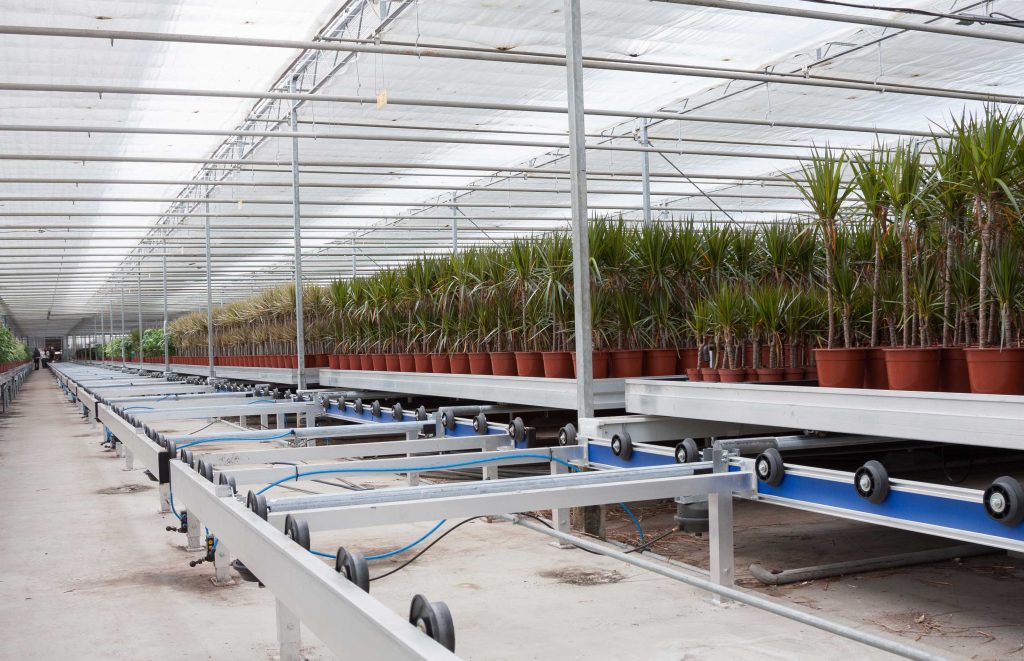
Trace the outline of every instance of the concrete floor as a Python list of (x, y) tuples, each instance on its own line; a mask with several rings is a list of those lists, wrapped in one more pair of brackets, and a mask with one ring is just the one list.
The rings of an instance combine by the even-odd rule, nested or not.
[[(156, 488), (140, 470), (124, 472), (122, 462), (100, 447), (101, 427), (82, 419), (45, 372), (35, 372), (10, 415), (0, 418), (0, 568), (0, 658), (35, 659), (270, 659), (276, 656), (273, 597), (250, 583), (220, 589), (210, 584), (211, 567), (188, 567), (192, 555), (183, 550), (184, 535), (164, 531), (174, 517), (158, 514)], [(455, 619), (459, 656), (470, 659), (870, 659), (890, 657), (863, 646), (742, 605), (716, 606), (704, 593), (610, 559), (552, 547), (545, 536), (507, 524), (474, 521), (450, 536), (405, 571), (372, 584), (372, 595), (402, 614), (416, 592), (448, 603)], [(814, 612), (868, 629), (921, 640), (919, 644), (958, 658), (1022, 658), (1021, 565), (983, 557), (959, 567), (893, 572), (770, 590), (772, 594)], [(854, 523), (813, 521), (805, 514), (757, 506), (738, 508), (737, 551), (739, 567), (754, 558), (782, 567), (821, 561), (821, 545), (836, 544)], [(431, 524), (314, 535), (313, 547), (331, 552), (340, 544), (370, 552), (402, 546)], [(694, 562), (704, 562), (703, 540), (675, 534), (656, 550)], [(957, 626), (973, 618), (987, 635), (933, 636), (930, 628), (946, 626), (944, 611), (956, 611)], [(332, 658), (308, 632), (303, 632), (309, 659)], [(985, 607), (1003, 607), (1013, 625), (997, 623)], [(663, 514), (654, 509), (641, 514), (653, 532)], [(373, 564), (371, 574), (379, 574), (405, 558)], [(874, 538), (883, 539), (891, 532), (873, 528)]]

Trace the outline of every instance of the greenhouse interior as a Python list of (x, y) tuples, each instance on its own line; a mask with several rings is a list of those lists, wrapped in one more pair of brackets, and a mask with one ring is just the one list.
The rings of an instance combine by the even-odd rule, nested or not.
[(0, 657), (16, 659), (822, 659), (1024, 659), (1024, 0), (915, 0), (885, 4), (856, 0), (569, 0), (487, 3), (470, 0), (161, 0), (0, 3), (0, 503), (9, 532), (0, 538)]

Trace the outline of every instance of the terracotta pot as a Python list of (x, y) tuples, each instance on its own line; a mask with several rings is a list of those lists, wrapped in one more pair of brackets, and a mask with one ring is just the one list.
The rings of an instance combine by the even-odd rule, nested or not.
[(743, 369), (744, 373), (742, 381), (745, 382), (755, 382), (759, 381), (757, 372), (754, 368), (746, 367), (741, 369)]
[(518, 375), (524, 377), (544, 377), (544, 372), (543, 360), (541, 352), (515, 352), (515, 358)]
[(275, 367), (280, 368), (288, 368), (289, 364), (289, 356), (285, 354), (278, 354), (275, 359)]
[[(593, 379), (600, 379), (609, 378), (609, 356), (610, 352), (606, 351), (592, 351), (593, 373)], [(576, 351), (570, 352), (572, 363), (572, 378), (577, 378), (577, 372)]]
[(689, 381), (694, 382), (699, 382), (703, 380), (702, 370), (698, 368), (686, 368), (685, 371), (687, 377)]
[(818, 370), (817, 365), (805, 367), (804, 380), (818, 381)]
[(873, 389), (888, 389), (889, 385), (886, 364), (884, 349), (883, 347), (874, 347), (865, 349), (865, 369), (864, 388)]
[(450, 355), (443, 353), (439, 353), (437, 354), (430, 354), (431, 368), (432, 372), (437, 374), (446, 373), (451, 373)]
[(337, 360), (337, 369), (343, 370), (347, 370), (351, 369), (351, 359), (350, 355), (346, 354), (337, 354), (336, 358)]
[(544, 376), (548, 378), (555, 378), (570, 379), (574, 378), (574, 362), (572, 353), (565, 351), (563, 352), (542, 352), (542, 359)]
[(940, 385), (941, 369), (941, 350), (938, 346), (924, 348), (884, 348), (889, 388), (893, 390), (916, 391), (939, 391)]
[(416, 372), (414, 356), (412, 354), (406, 353), (404, 354), (399, 354), (399, 371), (404, 372)]
[(675, 349), (652, 349), (644, 351), (644, 363), (643, 372), (644, 376), (667, 376), (677, 374), (677, 365), (679, 361), (679, 357)]
[(385, 360), (386, 370), (391, 372), (395, 372), (400, 371), (400, 358), (398, 354), (387, 354), (384, 356)]
[(760, 382), (780, 382), (785, 380), (786, 369), (782, 368), (760, 368), (756, 370), (757, 380)]
[(464, 352), (450, 354), (450, 360), (451, 372), (454, 374), (470, 374), (470, 366), (468, 354)]
[(371, 355), (371, 362), (372, 370), (377, 371), (387, 371), (386, 359), (385, 354), (375, 353)]
[(740, 368), (730, 369), (722, 368), (717, 371), (720, 382), (727, 383), (739, 383), (746, 380), (746, 368)]
[(494, 375), (505, 376), (517, 376), (518, 374), (515, 356), (514, 352), (490, 352), (491, 371)]
[(286, 357), (286, 367), (290, 369), (297, 369), (298, 365), (298, 359), (296, 355), (291, 355)]
[(946, 347), (942, 349), (941, 374), (941, 389), (946, 392), (955, 392), (964, 393), (971, 392), (969, 373), (966, 355), (963, 347)]
[(836, 349), (815, 349), (814, 352), (818, 373), (819, 386), (837, 388), (863, 388), (866, 358), (864, 348), (838, 348)]
[(805, 369), (797, 367), (799, 368), (785, 368), (785, 381), (799, 381), (804, 379)]
[(1024, 348), (964, 348), (969, 373), (971, 393), (982, 394), (1024, 395)]
[(698, 356), (696, 348), (677, 348), (678, 360), (678, 374), (684, 374), (689, 369), (699, 369), (698, 364)]
[(474, 352), (468, 354), (468, 357), (470, 373), (474, 375), (488, 375), (492, 374), (491, 359), (490, 353), (486, 352)]
[(328, 357), (328, 365), (329, 369), (339, 369), (339, 357), (337, 354), (333, 354)]
[(432, 362), (429, 354), (413, 354), (415, 372), (422, 373), (432, 373)]
[(614, 350), (609, 352), (610, 356), (611, 370), (611, 376), (614, 378), (633, 378), (643, 376), (643, 352), (636, 350)]
[(702, 380), (706, 382), (720, 382), (720, 377), (718, 368), (701, 368), (701, 374)]

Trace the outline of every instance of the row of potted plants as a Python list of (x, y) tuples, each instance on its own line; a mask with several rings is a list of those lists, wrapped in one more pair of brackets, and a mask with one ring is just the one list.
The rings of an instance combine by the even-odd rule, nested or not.
[(31, 360), (31, 354), (27, 345), (15, 337), (13, 332), (6, 325), (0, 324), (0, 372), (10, 371)]
[[(1020, 117), (990, 109), (980, 116), (964, 116), (930, 140), (846, 153), (821, 149), (790, 178), (813, 209), (812, 222), (789, 219), (761, 226), (721, 225), (690, 220), (641, 226), (615, 219), (594, 219), (590, 225), (592, 342), (596, 377), (686, 374), (692, 379), (729, 381), (816, 378), (824, 386), (1024, 394), (1024, 259), (1024, 234), (1019, 203), (1024, 184), (1024, 154)], [(377, 370), (573, 377), (574, 342), (571, 241), (565, 233), (550, 233), (497, 246), (421, 258), (370, 276), (304, 288), (306, 352), (339, 369)], [(220, 360), (265, 360), (269, 356), (291, 356), (295, 351), (294, 288), (285, 285), (215, 309), (215, 343)], [(170, 329), (180, 353), (206, 359), (206, 314), (200, 312), (175, 320)]]
[[(820, 385), (921, 390), (946, 389), (981, 393), (1024, 394), (1024, 354), (1020, 334), (1024, 321), (1024, 226), (1021, 222), (1020, 198), (1024, 187), (1024, 136), (1020, 116), (989, 108), (982, 116), (962, 116), (928, 142), (898, 144), (851, 155), (826, 149), (816, 153), (794, 182), (814, 211), (822, 244), (826, 296), (826, 347), (816, 352)], [(858, 309), (870, 300), (870, 333), (866, 338), (853, 328)], [(850, 224), (860, 222), (864, 230), (849, 236)]]

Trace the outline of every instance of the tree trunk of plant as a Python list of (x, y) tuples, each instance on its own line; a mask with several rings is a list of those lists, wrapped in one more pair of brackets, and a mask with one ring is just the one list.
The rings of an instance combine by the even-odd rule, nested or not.
[(870, 345), (876, 348), (879, 344), (879, 315), (880, 301), (879, 292), (881, 281), (881, 266), (882, 262), (881, 253), (881, 236), (876, 235), (875, 239), (874, 254), (874, 270), (872, 278), (872, 289), (871, 330)]
[(1005, 348), (1011, 346), (1011, 310), (1009, 302), (1001, 305), (1001, 314), (1002, 328), (1000, 348)]
[(834, 349), (835, 333), (834, 297), (833, 290), (833, 275), (834, 267), (832, 249), (833, 251), (833, 244), (830, 230), (826, 230), (825, 235), (825, 244), (826, 274), (827, 320), (827, 348)]
[(953, 248), (954, 248), (953, 233), (953, 225), (951, 221), (947, 219), (946, 226), (945, 264), (943, 274), (943, 322), (942, 347), (949, 346), (954, 330), (950, 321), (952, 302), (952, 271), (954, 267)]
[(979, 303), (978, 326), (979, 347), (984, 348), (987, 343), (987, 321), (988, 303), (987, 298), (988, 276), (989, 246), (990, 226), (988, 222), (982, 218), (980, 198), (975, 198), (975, 218), (980, 229), (979, 284)]
[(845, 303), (843, 307), (843, 320), (844, 342), (845, 348), (853, 348), (853, 335), (851, 317), (852, 319), (852, 307), (849, 303)]
[(903, 236), (900, 237), (901, 255), (902, 322), (903, 324), (903, 346), (908, 347), (912, 345), (912, 337), (913, 327), (910, 321), (910, 303), (909, 299), (910, 289), (910, 275), (909, 252), (906, 236), (906, 228), (904, 228)]

